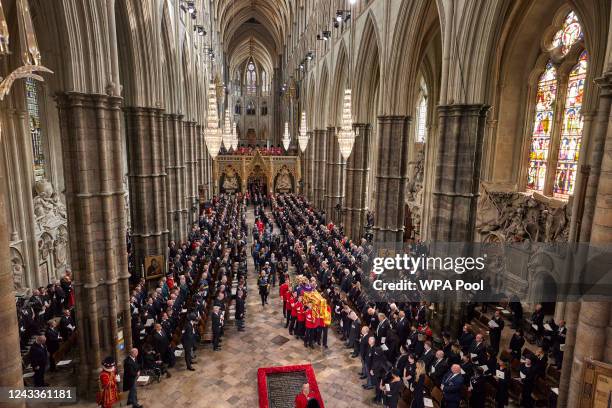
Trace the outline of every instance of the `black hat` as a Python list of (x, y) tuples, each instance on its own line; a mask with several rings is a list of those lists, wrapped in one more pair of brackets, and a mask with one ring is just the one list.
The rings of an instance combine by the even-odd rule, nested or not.
[(110, 356), (108, 356), (103, 360), (102, 365), (106, 368), (111, 368), (115, 366), (116, 364), (114, 358)]

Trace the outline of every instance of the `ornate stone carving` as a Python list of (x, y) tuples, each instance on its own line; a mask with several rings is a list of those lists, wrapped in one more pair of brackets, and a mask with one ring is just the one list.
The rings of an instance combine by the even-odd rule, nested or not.
[(38, 181), (34, 184), (35, 195), (33, 199), (35, 219), (40, 231), (48, 230), (56, 227), (58, 224), (65, 223), (67, 218), (66, 213), (66, 207), (62, 202), (58, 194), (54, 189), (52, 184), (48, 181), (43, 179)]
[(60, 227), (58, 230), (58, 234), (56, 239), (54, 243), (54, 252), (55, 256), (54, 258), (55, 264), (55, 268), (59, 268), (65, 266), (67, 261), (67, 253), (68, 233), (66, 227)]
[(416, 235), (420, 237), (421, 219), (422, 215), (424, 168), (424, 164), (425, 158), (423, 150), (419, 150), (415, 159), (415, 160), (409, 163), (410, 170), (406, 194), (406, 203), (410, 209), (411, 223)]
[(497, 192), (489, 191), (483, 186), (479, 201), (476, 228), (484, 241), (492, 241), (491, 235), (497, 237), (496, 241), (507, 242), (567, 242), (569, 229), (569, 221), (571, 214), (571, 202), (565, 202), (548, 198), (536, 193), (510, 192)]
[(276, 190), (280, 192), (286, 192), (292, 190), (292, 186), (291, 173), (287, 167), (283, 166), (279, 171), (277, 175)]
[(24, 279), (25, 271), (24, 262), (22, 257), (20, 253), (15, 248), (11, 248), (10, 252), (11, 256), (11, 269), (13, 278), (13, 282), (14, 290), (19, 293), (25, 291), (25, 283)]
[(42, 261), (46, 261), (51, 253), (53, 248), (53, 237), (45, 232), (41, 237), (38, 242), (39, 256)]

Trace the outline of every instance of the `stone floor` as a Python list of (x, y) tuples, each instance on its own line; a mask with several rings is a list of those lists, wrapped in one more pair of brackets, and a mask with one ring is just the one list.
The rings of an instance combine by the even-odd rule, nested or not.
[[(171, 371), (172, 377), (161, 382), (138, 388), (139, 400), (144, 407), (183, 407), (224, 408), (235, 407), (258, 408), (257, 379), (257, 369), (261, 367), (307, 364), (312, 364), (325, 406), (331, 408), (368, 407), (374, 391), (363, 391), (358, 375), (361, 366), (357, 359), (352, 359), (335, 332), (330, 330), (328, 349), (306, 350), (300, 341), (289, 335), (284, 326), (281, 303), (277, 287), (272, 289), (268, 306), (262, 307), (256, 288), (256, 279), (250, 256), (249, 265), (246, 332), (237, 332), (231, 323), (226, 329), (221, 351), (213, 353), (211, 345), (201, 346), (196, 352), (197, 357), (196, 372), (187, 371), (183, 359), (179, 359), (177, 366)], [(253, 212), (249, 209), (248, 224), (253, 225)], [(94, 407), (94, 404), (76, 404), (83, 407)]]

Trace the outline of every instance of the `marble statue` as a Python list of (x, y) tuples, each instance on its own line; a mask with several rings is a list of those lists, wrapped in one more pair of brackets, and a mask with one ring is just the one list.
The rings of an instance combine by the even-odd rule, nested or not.
[(36, 216), (36, 221), (42, 230), (46, 229), (55, 222), (65, 222), (67, 218), (66, 209), (60, 198), (58, 193), (54, 189), (52, 184), (48, 181), (44, 179), (37, 181), (34, 185), (35, 195), (33, 199), (35, 218)]

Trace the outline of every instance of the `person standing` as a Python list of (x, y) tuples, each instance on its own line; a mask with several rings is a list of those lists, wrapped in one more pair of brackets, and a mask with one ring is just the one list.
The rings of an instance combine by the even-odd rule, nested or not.
[(461, 373), (461, 367), (457, 364), (451, 365), (451, 370), (444, 378), (441, 386), (443, 393), (444, 408), (459, 408), (461, 400), (461, 393), (464, 381), (464, 379)]
[(221, 317), (219, 311), (219, 307), (214, 305), (213, 309), (212, 318), (213, 345), (213, 351), (219, 351), (220, 349), (219, 343), (220, 341), (222, 323), (221, 322)]
[(54, 355), (60, 348), (60, 343), (61, 337), (57, 328), (58, 324), (56, 320), (51, 320), (47, 329), (45, 333), (46, 343), (47, 349), (49, 356), (50, 371), (52, 372), (56, 370), (56, 363)]
[(425, 386), (426, 368), (425, 363), (421, 360), (416, 362), (415, 376), (413, 394), (412, 402), (410, 408), (424, 408), (424, 402)]
[(283, 314), (283, 318), (287, 316), (287, 307), (286, 309), (287, 301), (287, 297), (286, 295), (289, 290), (289, 284), (288, 280), (285, 280), (279, 287), (279, 295), (282, 301)]
[(306, 305), (305, 310), (305, 327), (304, 346), (307, 347), (314, 348), (314, 341), (315, 333), (317, 326), (316, 322), (317, 320), (314, 315), (312, 309)]
[(111, 356), (105, 358), (102, 364), (103, 368), (99, 376), (99, 390), (96, 396), (98, 406), (105, 408), (111, 408), (118, 400), (118, 390), (117, 388), (118, 378), (115, 361)]
[(193, 347), (195, 346), (196, 338), (195, 326), (190, 318), (186, 323), (183, 332), (181, 339), (182, 344), (184, 349), (186, 365), (188, 370), (194, 371), (196, 370), (192, 367), (193, 359)]
[(304, 383), (302, 386), (302, 389), (300, 393), (296, 396), (295, 401), (295, 408), (307, 408), (308, 404), (308, 401), (316, 397), (315, 396), (314, 394), (310, 392), (310, 387), (308, 383)]
[(46, 340), (45, 336), (37, 336), (34, 343), (31, 347), (29, 353), (29, 360), (32, 367), (34, 371), (34, 387), (44, 387), (45, 385), (44, 377), (47, 364), (48, 356), (48, 352), (45, 344)]
[(504, 328), (504, 320), (499, 310), (496, 310), (494, 318), (489, 322), (490, 331), (489, 332), (491, 347), (495, 356), (498, 354), (500, 345), (501, 335)]
[(269, 284), (268, 279), (264, 271), (262, 270), (259, 275), (257, 283), (261, 299), (262, 307), (264, 307), (267, 303), (267, 299), (269, 291)]
[(132, 348), (128, 357), (125, 357), (124, 364), (123, 392), (128, 391), (127, 405), (131, 405), (135, 408), (141, 408), (141, 406), (138, 402), (137, 393), (137, 380), (140, 373), (139, 365), (137, 361), (138, 353), (138, 348)]
[(244, 325), (245, 313), (245, 305), (244, 292), (240, 289), (238, 289), (236, 297), (235, 312), (235, 317), (237, 329), (239, 331), (245, 331)]

